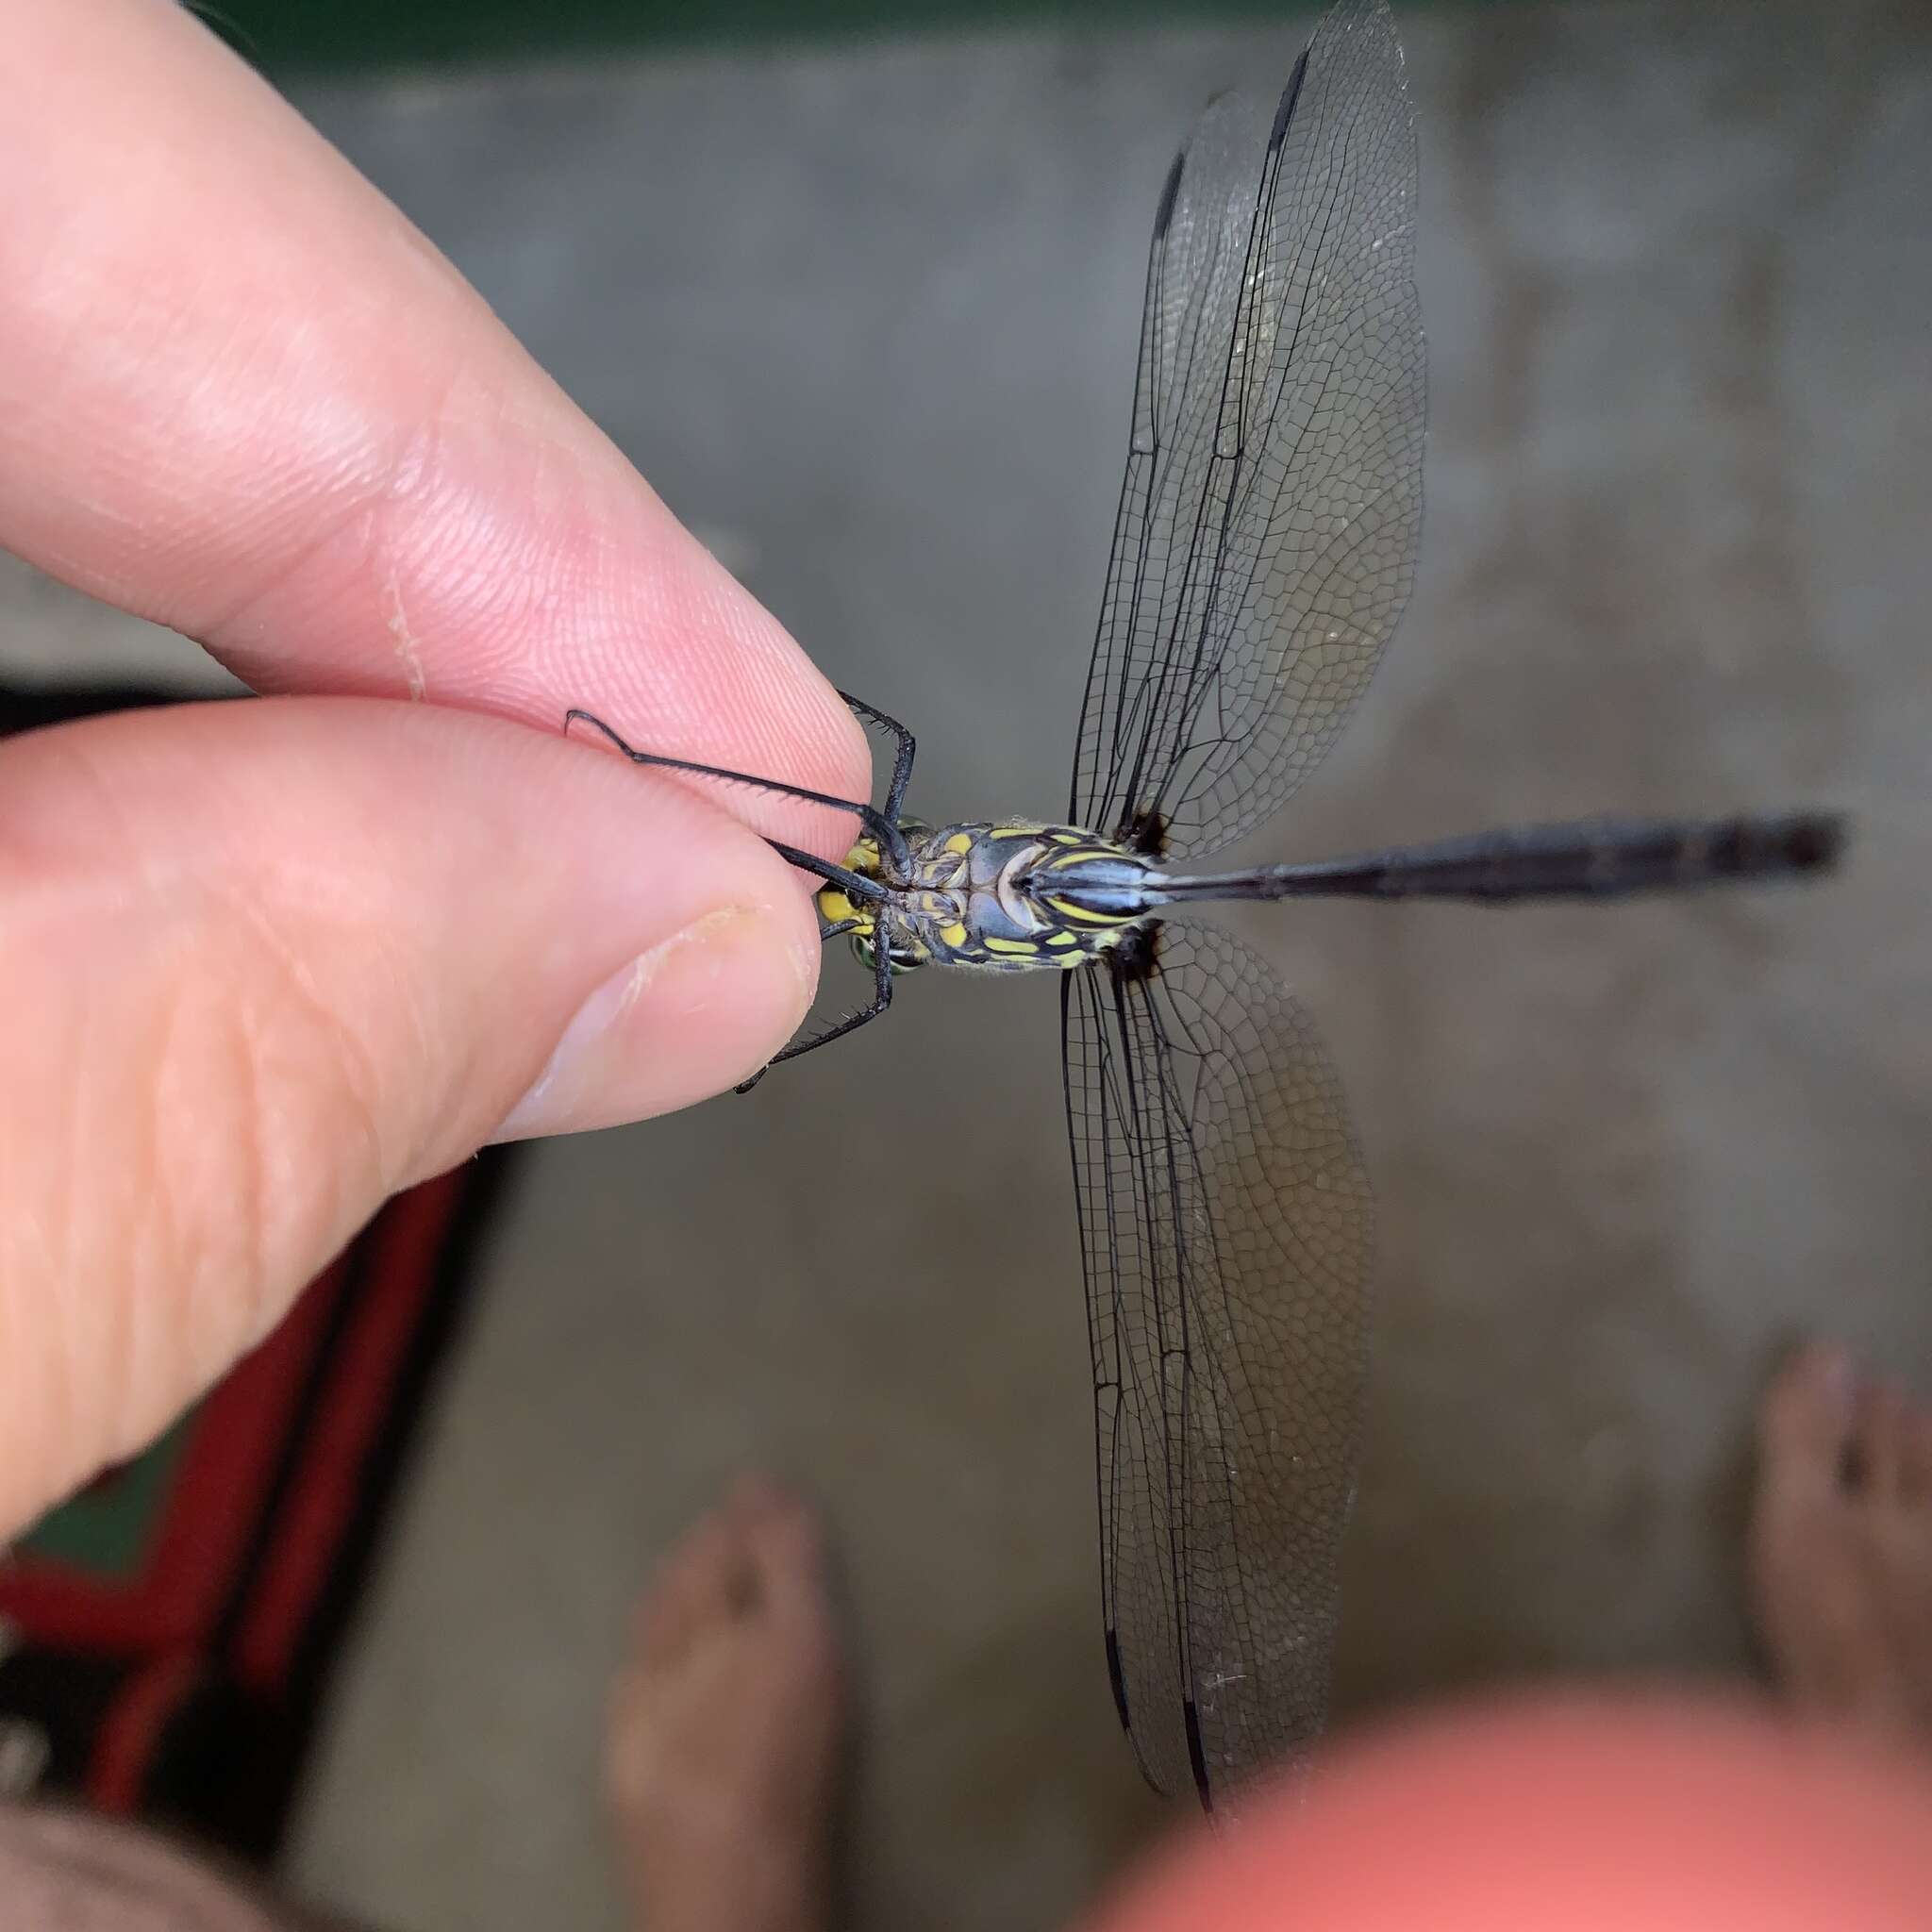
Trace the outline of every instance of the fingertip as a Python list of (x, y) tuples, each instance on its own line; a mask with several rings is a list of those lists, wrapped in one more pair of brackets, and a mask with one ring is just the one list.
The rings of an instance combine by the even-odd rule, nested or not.
[(542, 1071), (490, 1138), (499, 1141), (601, 1128), (675, 1109), (733, 1087), (766, 1065), (803, 1022), (815, 990), (816, 957), (800, 943), (799, 924), (791, 909), (779, 903), (715, 908), (632, 958), (591, 992), (567, 1023)]
[[(89, 721), (12, 741), (0, 774), (0, 1155), (14, 1238), (0, 1237), (13, 1307), (87, 1307), (86, 1324), (42, 1322), (8, 1331), (8, 1400), (0, 1403), (0, 1534), (89, 1471), (140, 1444), (266, 1329), (388, 1194), (470, 1156), (550, 1067), (553, 1078), (521, 1122), (527, 1132), (639, 1118), (722, 1091), (770, 1057), (802, 1015), (811, 989), (813, 919), (806, 885), (746, 827), (679, 788), (499, 719), (354, 700), (272, 700), (183, 707)], [(149, 1339), (131, 1375), (121, 1357), (135, 1331)], [(558, 1047), (576, 1024), (577, 1059)]]

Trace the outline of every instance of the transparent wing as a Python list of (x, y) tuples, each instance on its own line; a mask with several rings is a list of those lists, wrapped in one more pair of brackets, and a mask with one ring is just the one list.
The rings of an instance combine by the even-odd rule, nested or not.
[(1306, 1014), (1269, 969), (1231, 936), (1212, 927), (1169, 923), (1150, 941), (1135, 936), (1107, 965), (1067, 973), (1063, 987), (1064, 1065), (1095, 1382), (1104, 1621), (1116, 1702), (1148, 1779), (1171, 1795), (1191, 1787), (1215, 1805), (1253, 1769), (1290, 1758), (1319, 1732), (1325, 1710), (1341, 1541), (1353, 1494), (1366, 1361), (1373, 1216), (1369, 1188), (1334, 1072)]
[(1232, 96), (1212, 103), (1171, 172), (1157, 219), (1147, 279), (1129, 454), (1076, 751), (1070, 821), (1184, 857), (1226, 844), (1274, 813), (1340, 733), (1409, 596), (1420, 527), (1425, 358), (1412, 274), (1417, 158), (1401, 56), (1386, 0), (1343, 0), (1325, 15), (1272, 111)]

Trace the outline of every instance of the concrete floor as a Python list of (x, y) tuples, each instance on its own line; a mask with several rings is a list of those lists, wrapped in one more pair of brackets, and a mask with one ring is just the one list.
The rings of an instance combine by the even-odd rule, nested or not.
[[(1599, 808), (1695, 811), (1817, 800), (1857, 814), (1850, 870), (1820, 890), (1604, 910), (1307, 909), (1253, 927), (1320, 1018), (1346, 1076), (1383, 1205), (1380, 1340), (1340, 1666), (1344, 1713), (1525, 1672), (1746, 1669), (1736, 1549), (1752, 1393), (1788, 1336), (1826, 1325), (1923, 1384), (1932, 1374), (1932, 1020), (1928, 1020), (1932, 557), (1931, 23), (1910, 8), (1740, 7), (1438, 11), (1405, 19), (1424, 152), (1422, 289), (1433, 362), (1428, 527), (1417, 598), (1359, 721), (1266, 841), (1285, 858)], [(440, 1412), (314, 1776), (295, 1871), (314, 1893), (409, 1932), (618, 1924), (593, 1801), (599, 1701), (632, 1591), (659, 1552), (740, 1467), (775, 1468), (821, 1496), (836, 1530), (864, 1703), (853, 1923), (945, 1931), (1059, 1925), (1164, 1814), (1140, 1789), (1113, 1721), (1098, 1641), (1086, 1357), (1047, 988), (919, 980), (886, 1024), (733, 1102), (533, 1154)], [(1231, 77), (1285, 71), (1294, 28), (976, 40), (316, 91), (300, 103), (466, 270), (530, 346), (835, 675), (921, 731), (919, 805), (1053, 810), (1066, 763), (1123, 451), (1145, 231), (1167, 156), (1200, 98)], [(0, 581), (12, 651), (156, 648), (18, 573)]]

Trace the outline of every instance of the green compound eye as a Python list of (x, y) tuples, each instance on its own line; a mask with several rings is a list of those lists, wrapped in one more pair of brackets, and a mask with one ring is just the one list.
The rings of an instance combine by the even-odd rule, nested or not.
[[(925, 954), (916, 946), (897, 941), (891, 946), (888, 962), (890, 971), (896, 974), (915, 970), (927, 962)], [(854, 933), (852, 943), (855, 956), (869, 973), (874, 970), (875, 958), (874, 941), (870, 932)]]

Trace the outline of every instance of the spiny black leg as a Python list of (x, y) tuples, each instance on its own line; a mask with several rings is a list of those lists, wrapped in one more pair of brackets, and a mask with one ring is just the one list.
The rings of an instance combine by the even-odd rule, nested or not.
[(900, 723), (858, 698), (841, 691), (839, 694), (857, 715), (891, 734), (896, 741), (893, 774), (882, 810), (884, 817), (896, 825), (900, 819), (904, 797), (909, 782), (915, 753), (915, 741), (912, 734)]
[(841, 888), (849, 897), (862, 901), (883, 901), (891, 895), (891, 889), (875, 879), (870, 878), (830, 861), (821, 859), (814, 855), (769, 838), (764, 841), (790, 863)]
[(874, 991), (872, 1003), (812, 1037), (788, 1044), (762, 1069), (733, 1090), (741, 1095), (751, 1091), (774, 1066), (810, 1052), (850, 1033), (879, 1016), (891, 1005), (892, 978), (889, 950), (884, 932), (874, 927)]
[(907, 850), (903, 833), (869, 803), (841, 798), (807, 788), (749, 774), (637, 750), (606, 723), (583, 708), (573, 708), (565, 715), (564, 727), (567, 735), (572, 723), (580, 720), (599, 731), (613, 746), (633, 762), (747, 785), (765, 791), (852, 812), (881, 843), (882, 850), (902, 854)]

